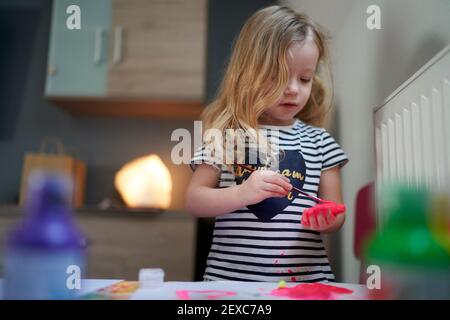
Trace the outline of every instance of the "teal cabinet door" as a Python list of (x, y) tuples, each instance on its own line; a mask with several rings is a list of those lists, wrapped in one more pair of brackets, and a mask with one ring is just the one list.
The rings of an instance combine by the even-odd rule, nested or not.
[[(106, 96), (107, 86), (108, 43), (111, 25), (111, 0), (53, 0), (53, 7), (48, 59), (46, 89), (46, 97), (56, 97), (61, 96), (72, 97)], [(74, 11), (67, 9), (72, 5), (79, 6), (80, 20), (80, 29), (70, 29), (66, 22), (75, 22)]]

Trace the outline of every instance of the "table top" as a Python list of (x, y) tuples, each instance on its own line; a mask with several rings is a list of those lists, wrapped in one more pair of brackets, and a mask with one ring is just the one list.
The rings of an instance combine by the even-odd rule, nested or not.
[[(139, 288), (138, 282), (132, 281), (126, 281), (118, 279), (84, 279), (81, 283), (80, 296), (85, 297), (88, 295), (93, 294), (91, 298), (95, 299), (95, 294), (100, 290), (123, 284), (123, 287), (135, 287), (126, 295), (121, 296), (131, 300), (285, 300), (300, 299), (309, 300), (313, 299), (324, 300), (356, 300), (367, 299), (368, 295), (368, 290), (365, 286), (357, 284), (339, 283), (293, 283), (289, 282), (284, 284), (265, 282), (214, 281), (184, 282), (168, 281), (157, 287), (145, 289)], [(2, 297), (2, 281), (0, 278), (0, 297)]]
[[(287, 283), (283, 284), (266, 282), (213, 281), (182, 282), (169, 281), (164, 283), (158, 287), (145, 289), (139, 288), (127, 297), (132, 300), (240, 300), (275, 300), (308, 299), (331, 300), (356, 300), (367, 299), (368, 295), (368, 290), (365, 286), (357, 284), (339, 283)], [(92, 292), (99, 288), (120, 283), (120, 281), (108, 280), (84, 280), (83, 292)]]

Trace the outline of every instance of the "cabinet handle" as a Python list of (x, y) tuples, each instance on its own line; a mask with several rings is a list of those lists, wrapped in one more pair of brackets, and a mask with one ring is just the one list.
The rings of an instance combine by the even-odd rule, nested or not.
[(116, 65), (120, 63), (122, 59), (122, 47), (123, 31), (123, 27), (116, 27), (114, 35), (114, 46), (113, 61), (114, 65)]
[(99, 28), (96, 29), (95, 38), (94, 57), (94, 64), (97, 65), (101, 62), (102, 52), (102, 43), (103, 33), (103, 29), (99, 27)]

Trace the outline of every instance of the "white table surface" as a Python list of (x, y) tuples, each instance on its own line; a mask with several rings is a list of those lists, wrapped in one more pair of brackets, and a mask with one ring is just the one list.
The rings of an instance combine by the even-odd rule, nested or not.
[[(119, 282), (123, 280), (117, 279), (82, 279), (81, 284), (80, 295), (96, 291), (97, 290)], [(4, 280), (0, 278), (0, 299), (3, 299), (3, 286)]]
[[(279, 283), (259, 282), (218, 281), (180, 282), (174, 282), (170, 281), (164, 283), (159, 287), (148, 289), (139, 289), (129, 298), (132, 300), (175, 300), (181, 297), (176, 294), (181, 292), (193, 300), (200, 299), (200, 300), (207, 299), (232, 300), (236, 299), (247, 300), (261, 300), (290, 299), (287, 297), (277, 297), (269, 294), (271, 291), (278, 288)], [(326, 283), (326, 284), (342, 288), (350, 289), (354, 292), (350, 294), (334, 295), (335, 299), (340, 300), (367, 299), (368, 290), (365, 286), (357, 284), (337, 283)], [(86, 280), (85, 285), (84, 292), (90, 292), (109, 284), (113, 284), (115, 280)], [(294, 287), (300, 283), (291, 283), (287, 282), (285, 287)], [(226, 292), (235, 292), (237, 295), (229, 296), (225, 296)], [(218, 299), (213, 296), (219, 295)]]
[[(289, 299), (289, 297), (277, 297), (269, 294), (271, 291), (278, 288), (279, 283), (259, 282), (218, 281), (180, 282), (170, 282), (165, 282), (160, 287), (148, 289), (139, 289), (132, 294), (130, 300), (175, 300), (180, 298), (179, 292), (182, 292), (193, 300), (214, 299), (225, 300), (232, 300), (236, 299), (245, 300), (264, 300)], [(333, 299), (342, 300), (367, 299), (367, 289), (364, 285), (341, 283), (326, 283), (326, 284), (342, 288), (350, 289), (354, 293), (348, 294), (336, 295)], [(121, 281), (120, 279), (82, 279), (80, 295), (93, 292), (99, 289), (112, 285)], [(299, 284), (287, 282), (285, 287), (293, 287)], [(227, 292), (235, 292), (236, 294), (232, 296), (227, 296), (223, 294)], [(0, 297), (2, 297), (2, 279), (0, 279)], [(218, 299), (213, 296), (219, 295)]]

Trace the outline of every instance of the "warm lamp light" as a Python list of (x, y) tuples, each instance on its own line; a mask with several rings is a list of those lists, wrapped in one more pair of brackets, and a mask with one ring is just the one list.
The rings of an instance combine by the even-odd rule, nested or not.
[(135, 208), (148, 207), (162, 209), (167, 209), (170, 205), (171, 199), (172, 183), (171, 176), (169, 171), (158, 155), (153, 154), (136, 159), (124, 165), (117, 173), (115, 177), (115, 186), (123, 198), (127, 206)]

